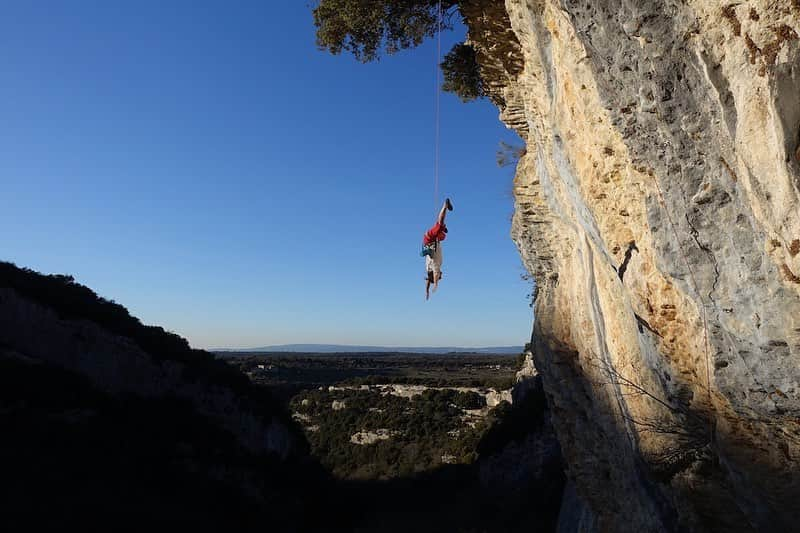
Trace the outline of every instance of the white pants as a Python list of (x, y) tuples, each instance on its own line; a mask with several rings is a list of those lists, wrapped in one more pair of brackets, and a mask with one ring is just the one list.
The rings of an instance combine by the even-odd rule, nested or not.
[(434, 280), (438, 280), (438, 276), (441, 272), (441, 268), (443, 259), (442, 250), (442, 242), (437, 242), (432, 254), (425, 256), (426, 272), (434, 272)]

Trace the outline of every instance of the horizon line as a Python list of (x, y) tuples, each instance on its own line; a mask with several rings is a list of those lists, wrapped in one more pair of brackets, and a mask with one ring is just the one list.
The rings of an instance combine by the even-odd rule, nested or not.
[(392, 349), (405, 348), (420, 349), (424, 348), (429, 349), (443, 349), (447, 348), (470, 349), (505, 348), (524, 348), (525, 343), (508, 344), (482, 345), (471, 346), (465, 345), (394, 345), (372, 344), (351, 344), (329, 343), (316, 342), (316, 343), (301, 343), (286, 343), (265, 345), (248, 347), (239, 347), (233, 348), (229, 346), (208, 347), (202, 348), (209, 351), (218, 351), (222, 350), (237, 351), (258, 350), (268, 348), (290, 347), (299, 346), (320, 346), (350, 348), (381, 348)]

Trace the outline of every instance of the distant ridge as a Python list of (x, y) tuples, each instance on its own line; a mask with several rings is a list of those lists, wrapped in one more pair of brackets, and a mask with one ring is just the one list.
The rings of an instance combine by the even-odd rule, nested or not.
[(327, 344), (283, 344), (252, 348), (239, 349), (221, 348), (208, 350), (214, 352), (294, 352), (317, 353), (346, 353), (369, 352), (387, 352), (420, 353), (432, 354), (457, 352), (462, 353), (499, 354), (520, 354), (523, 350), (523, 346), (474, 347), (398, 347), (376, 346), (345, 345)]

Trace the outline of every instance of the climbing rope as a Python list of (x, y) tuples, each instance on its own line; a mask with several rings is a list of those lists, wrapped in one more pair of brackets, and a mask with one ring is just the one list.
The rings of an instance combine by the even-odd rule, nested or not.
[[(653, 180), (657, 191), (662, 208), (668, 217), (669, 223), (679, 248), (680, 254), (687, 268), (695, 293), (700, 295), (699, 287), (694, 274), (682, 245), (673, 220), (669, 210), (667, 206), (657, 178), (653, 175)], [(702, 316), (704, 335), (704, 343), (706, 374), (706, 385), (709, 397), (709, 402), (711, 402), (711, 395), (710, 372), (708, 342), (708, 331), (705, 301), (703, 303), (701, 295), (702, 311)]]
[(441, 0), (439, 0), (437, 7), (437, 38), (436, 55), (434, 63), (435, 75), (435, 124), (434, 171), (434, 208), (438, 209), (439, 170), (440, 148), (440, 67), (439, 63), (441, 55), (441, 36), (442, 14)]
[[(703, 345), (705, 358), (706, 376), (706, 385), (710, 411), (714, 410), (711, 390), (710, 375), (710, 357), (706, 305), (700, 293), (698, 284), (685, 252), (669, 209), (668, 209), (661, 189), (657, 177), (653, 174), (652, 176), (661, 206), (667, 216), (670, 227), (674, 235), (681, 256), (685, 264), (691, 280), (695, 293), (700, 297), (702, 314), (703, 334)], [(713, 416), (709, 416), (709, 437), (713, 445), (715, 438), (715, 427)], [(680, 165), (680, 170), (682, 183), (686, 181), (683, 173), (683, 167)], [(675, 158), (674, 149), (673, 150), (673, 158)]]
[[(714, 410), (710, 378), (710, 357), (708, 327), (706, 304), (699, 290), (699, 286), (680, 239), (674, 222), (666, 203), (657, 177), (653, 173), (652, 176), (661, 206), (667, 216), (669, 224), (676, 241), (681, 256), (689, 274), (695, 292), (700, 298), (703, 329), (703, 344), (706, 372), (706, 385), (709, 408), (711, 412), (709, 419), (709, 435), (710, 443), (713, 447), (715, 440), (715, 422), (713, 414)], [(664, 132), (659, 129), (658, 133), (665, 145), (669, 147), (672, 154), (672, 159), (677, 160), (674, 146), (664, 136)], [(681, 183), (685, 183), (683, 165), (679, 165), (681, 177)], [(656, 76), (655, 69), (651, 63), (650, 73), (654, 80)], [(657, 108), (656, 115), (660, 121), (666, 122)], [(695, 239), (697, 245), (705, 252), (699, 242)]]

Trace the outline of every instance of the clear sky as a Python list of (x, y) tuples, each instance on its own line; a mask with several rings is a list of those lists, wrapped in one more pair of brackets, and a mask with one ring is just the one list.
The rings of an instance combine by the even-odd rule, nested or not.
[[(524, 344), (531, 331), (530, 284), (520, 279), (523, 270), (510, 236), (512, 168), (498, 168), (494, 157), (500, 141), (521, 142), (497, 120), (497, 109), (487, 101), (464, 105), (453, 95), (441, 95), (441, 191), (452, 198), (456, 209), (448, 216), (449, 235), (444, 247), (444, 278), (437, 294), (424, 302), (424, 262), (419, 254), (422, 233), (436, 218), (433, 192), (435, 43), (364, 65), (347, 56), (332, 56), (316, 49), (310, 2), (90, 1), (4, 1), (0, 36), (0, 258), (47, 273), (69, 273), (101, 295), (125, 305), (136, 317), (184, 335), (196, 347), (244, 347), (285, 343), (478, 346)], [(464, 34), (444, 35), (443, 52)]]

